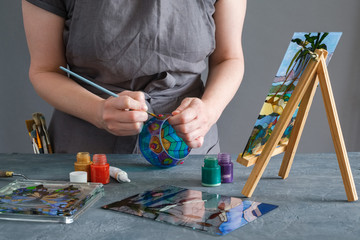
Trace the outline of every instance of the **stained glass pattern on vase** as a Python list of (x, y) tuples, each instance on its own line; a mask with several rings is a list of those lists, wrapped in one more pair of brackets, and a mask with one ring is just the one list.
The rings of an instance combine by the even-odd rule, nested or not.
[(172, 127), (167, 121), (168, 115), (166, 115), (162, 118), (151, 118), (145, 123), (143, 128), (139, 135), (139, 147), (143, 155), (148, 162), (155, 166), (164, 168), (168, 167), (172, 167), (183, 163), (185, 158), (188, 156), (191, 150), (181, 138), (177, 135), (175, 131)]

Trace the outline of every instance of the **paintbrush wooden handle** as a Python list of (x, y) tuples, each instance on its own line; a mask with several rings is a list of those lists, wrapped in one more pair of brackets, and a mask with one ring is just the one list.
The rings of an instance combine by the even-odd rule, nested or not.
[(9, 171), (1, 171), (0, 169), (0, 177), (12, 177), (13, 176), (13, 172)]
[(53, 150), (52, 149), (51, 144), (48, 144), (47, 146), (48, 152), (49, 154), (53, 154)]

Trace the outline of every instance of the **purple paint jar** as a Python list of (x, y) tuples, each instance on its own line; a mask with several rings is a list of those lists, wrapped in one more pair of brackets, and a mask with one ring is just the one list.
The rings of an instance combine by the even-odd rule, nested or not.
[(218, 164), (220, 165), (221, 169), (221, 182), (224, 183), (229, 183), (233, 182), (233, 164), (231, 161), (231, 155), (228, 153), (219, 153), (218, 156)]

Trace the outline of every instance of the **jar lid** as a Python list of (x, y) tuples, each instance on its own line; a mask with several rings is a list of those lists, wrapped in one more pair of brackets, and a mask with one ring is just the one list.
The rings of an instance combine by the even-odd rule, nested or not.
[(218, 161), (220, 165), (223, 164), (227, 164), (231, 163), (231, 155), (228, 153), (219, 153), (218, 156)]
[(105, 154), (95, 154), (93, 157), (93, 164), (96, 165), (105, 165), (107, 163), (107, 159)]
[(204, 167), (211, 168), (216, 168), (218, 165), (218, 161), (216, 157), (212, 156), (206, 156), (204, 160)]
[(73, 171), (75, 172), (70, 172), (69, 176), (70, 178), (70, 182), (79, 183), (86, 183), (87, 181), (87, 172), (83, 171)]
[(89, 164), (91, 160), (90, 161), (90, 156), (89, 152), (78, 152), (76, 157), (77, 159), (77, 163), (84, 164)]

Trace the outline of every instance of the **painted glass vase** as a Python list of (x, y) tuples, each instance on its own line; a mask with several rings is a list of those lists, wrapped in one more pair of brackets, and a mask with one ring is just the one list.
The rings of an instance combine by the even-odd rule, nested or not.
[(191, 150), (181, 138), (177, 135), (175, 131), (172, 127), (167, 120), (170, 116), (166, 115), (162, 117), (154, 117), (150, 119), (145, 123), (141, 132), (139, 135), (139, 145), (141, 152), (147, 161), (151, 163), (152, 165), (163, 168), (172, 167), (183, 163), (185, 158), (188, 156)]

